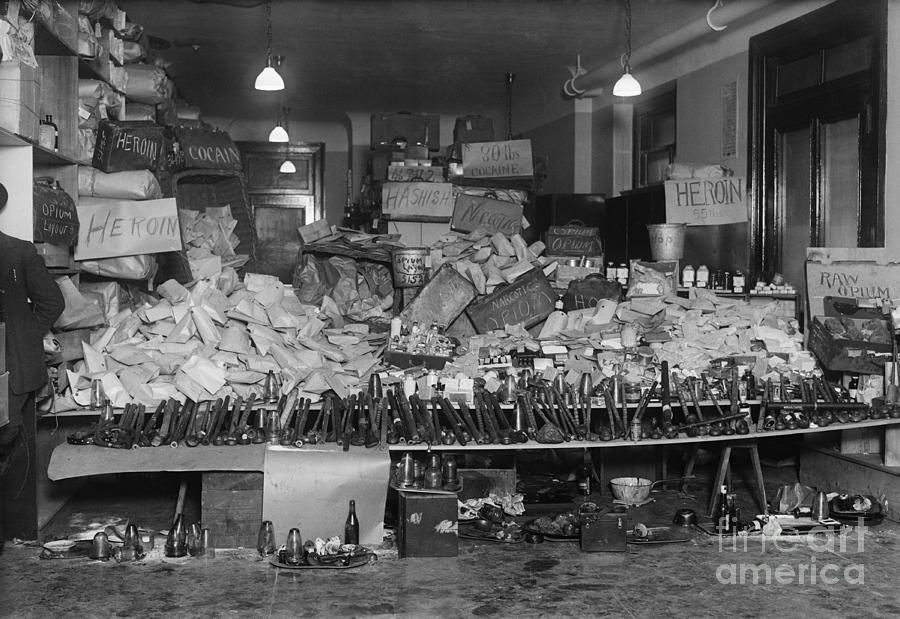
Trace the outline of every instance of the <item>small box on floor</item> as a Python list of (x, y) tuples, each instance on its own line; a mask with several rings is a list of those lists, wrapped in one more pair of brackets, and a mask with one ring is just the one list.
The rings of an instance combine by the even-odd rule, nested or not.
[(452, 557), (458, 554), (458, 518), (457, 499), (456, 494), (434, 494), (398, 491), (398, 524), (397, 539), (400, 558), (413, 557)]
[(580, 543), (582, 552), (622, 552), (626, 551), (627, 514), (621, 513), (605, 513), (601, 515), (596, 515), (588, 513), (582, 513), (581, 538)]

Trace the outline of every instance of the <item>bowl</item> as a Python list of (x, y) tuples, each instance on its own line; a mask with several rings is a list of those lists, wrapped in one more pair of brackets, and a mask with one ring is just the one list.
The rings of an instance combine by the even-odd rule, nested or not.
[(647, 500), (653, 485), (652, 481), (648, 479), (636, 477), (619, 477), (610, 480), (611, 489), (613, 494), (616, 499), (630, 505), (635, 505), (640, 504)]
[(685, 527), (692, 526), (698, 524), (698, 518), (696, 513), (693, 509), (685, 508), (681, 508), (676, 511), (673, 520), (673, 524)]

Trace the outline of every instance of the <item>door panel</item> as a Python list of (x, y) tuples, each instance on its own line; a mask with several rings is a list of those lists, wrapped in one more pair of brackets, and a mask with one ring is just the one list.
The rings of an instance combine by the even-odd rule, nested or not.
[(822, 124), (821, 135), (822, 204), (821, 209), (821, 244), (830, 247), (857, 247), (859, 238), (860, 186), (859, 180), (860, 160), (859, 154), (860, 124), (858, 116), (846, 119)]
[(810, 172), (811, 168), (810, 135), (810, 127), (805, 127), (800, 129), (785, 132), (780, 135), (778, 154), (779, 170), (779, 189), (777, 193), (777, 210), (781, 272), (789, 282), (798, 287), (804, 280), (805, 249), (811, 241), (810, 236), (812, 215), (810, 206), (812, 201)]

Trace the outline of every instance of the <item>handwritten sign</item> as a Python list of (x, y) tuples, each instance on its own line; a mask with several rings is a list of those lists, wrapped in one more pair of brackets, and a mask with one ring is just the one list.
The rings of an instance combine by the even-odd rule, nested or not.
[(569, 282), (566, 292), (563, 297), (563, 311), (569, 311), (593, 308), (602, 300), (611, 300), (618, 303), (622, 297), (622, 288), (616, 281), (608, 281), (602, 276), (590, 276), (583, 279)]
[(441, 183), (445, 182), (443, 167), (437, 166), (411, 166), (389, 165), (387, 175), (387, 180), (394, 182), (412, 182), (417, 181), (422, 182)]
[(82, 197), (77, 208), (81, 224), (75, 255), (75, 260), (83, 260), (156, 253), (182, 250), (182, 242), (175, 198), (139, 201), (118, 200)]
[(529, 177), (534, 175), (531, 139), (506, 141), (463, 143), (462, 150), (463, 176), (467, 178), (506, 178)]
[(728, 224), (748, 221), (746, 185), (745, 177), (727, 177), (723, 178), (665, 181), (666, 223), (685, 223), (691, 226)]
[(188, 168), (238, 170), (242, 170), (242, 162), (239, 150), (226, 132), (219, 130), (210, 130), (194, 127), (178, 127), (176, 133), (183, 159), (179, 164), (183, 167)]
[(106, 172), (147, 169), (153, 170), (157, 168), (163, 149), (163, 127), (150, 122), (119, 122), (103, 121), (98, 128), (92, 166)]
[(411, 221), (449, 221), (453, 211), (453, 186), (448, 183), (410, 182), (385, 182), (382, 187), (382, 212), (388, 219)]
[(900, 298), (900, 255), (881, 248), (808, 248), (806, 267), (807, 292), (811, 316), (824, 315), (824, 300), (825, 296), (853, 298), (867, 304), (870, 300), (895, 299)]
[(523, 208), (521, 204), (490, 198), (465, 194), (461, 194), (457, 196), (452, 214), (451, 229), (463, 232), (469, 232), (481, 228), (490, 233), (500, 232), (510, 235), (520, 233), (522, 229)]
[(65, 191), (50, 184), (41, 182), (35, 182), (33, 190), (33, 212), (34, 216), (33, 237), (34, 242), (70, 246), (77, 242), (79, 225), (78, 217), (74, 201)]
[(547, 318), (553, 310), (557, 297), (542, 269), (534, 269), (507, 286), (502, 288), (487, 296), (480, 302), (470, 305), (466, 312), (479, 334), (521, 323), (527, 328)]
[(420, 290), (410, 303), (402, 310), (401, 317), (405, 324), (412, 324), (417, 322), (423, 325), (429, 325), (433, 322), (446, 326), (451, 324), (464, 310), (469, 303), (475, 298), (477, 293), (473, 284), (448, 263), (445, 263), (429, 281)]
[(548, 255), (557, 256), (596, 256), (601, 254), (602, 250), (599, 235), (599, 229), (595, 227), (567, 226), (549, 226), (546, 236), (546, 249)]

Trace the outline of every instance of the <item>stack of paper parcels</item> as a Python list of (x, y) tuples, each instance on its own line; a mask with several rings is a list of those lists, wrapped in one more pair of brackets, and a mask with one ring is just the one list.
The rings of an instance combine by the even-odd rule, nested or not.
[(247, 274), (242, 286), (236, 286), (237, 278), (233, 269), (226, 268), (218, 279), (201, 279), (189, 289), (171, 279), (158, 287), (159, 301), (136, 309), (124, 308), (104, 327), (91, 333), (90, 343), (83, 343), (84, 360), (60, 375), (57, 410), (89, 404), (91, 379), (101, 379), (106, 395), (117, 408), (133, 401), (151, 406), (167, 398), (200, 402), (234, 395), (261, 394), (269, 371), (275, 372), (283, 395), (297, 388), (301, 397), (316, 398), (330, 388), (343, 398), (360, 389), (378, 362), (377, 350), (385, 336), (370, 333), (367, 324), (345, 324), (340, 328), (327, 328), (320, 308), (299, 303), (292, 290), (271, 275)]
[[(490, 234), (481, 229), (466, 234), (451, 232), (440, 237), (430, 250), (432, 272), (436, 272), (444, 263), (449, 263), (462, 275), (471, 281), (480, 295), (490, 294), (498, 286), (511, 283), (535, 266), (545, 266), (546, 259), (541, 257), (545, 249), (545, 244), (539, 241), (528, 245), (519, 234), (508, 236), (502, 233)], [(551, 268), (544, 272), (549, 275)]]
[(249, 256), (245, 254), (236, 254), (235, 250), (240, 243), (240, 239), (234, 232), (237, 222), (232, 216), (230, 206), (226, 205), (221, 207), (207, 207), (204, 211), (184, 209), (179, 209), (179, 218), (183, 242), (185, 246), (193, 278), (198, 279), (217, 276), (224, 267), (238, 268), (247, 263)]

